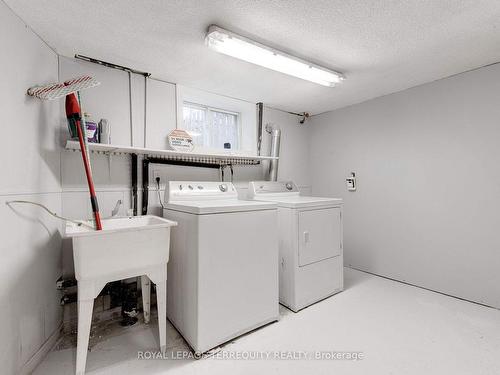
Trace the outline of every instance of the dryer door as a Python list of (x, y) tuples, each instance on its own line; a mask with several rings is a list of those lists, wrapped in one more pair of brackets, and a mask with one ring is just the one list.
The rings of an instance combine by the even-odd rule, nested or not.
[(341, 254), (341, 211), (339, 207), (301, 211), (298, 213), (299, 243), (299, 266), (303, 266), (339, 255)]

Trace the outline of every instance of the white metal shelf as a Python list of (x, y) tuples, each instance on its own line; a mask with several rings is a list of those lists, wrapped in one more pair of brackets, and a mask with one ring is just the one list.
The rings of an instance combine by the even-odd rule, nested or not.
[[(232, 153), (208, 153), (186, 152), (181, 152), (170, 150), (151, 149), (138, 147), (124, 146), (106, 144), (90, 143), (88, 145), (91, 152), (101, 153), (109, 155), (130, 154), (144, 155), (146, 156), (180, 161), (219, 164), (231, 164), (250, 165), (257, 164), (261, 161), (268, 160), (276, 160), (276, 157), (265, 156), (243, 155)], [(78, 141), (67, 140), (66, 149), (71, 150), (80, 150), (80, 146)]]

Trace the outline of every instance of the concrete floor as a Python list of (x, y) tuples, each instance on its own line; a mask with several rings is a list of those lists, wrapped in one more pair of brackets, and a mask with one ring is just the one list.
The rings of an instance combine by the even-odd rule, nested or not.
[[(88, 354), (87, 374), (170, 374), (303, 374), (428, 374), (500, 374), (500, 311), (435, 293), (350, 269), (345, 269), (346, 288), (344, 292), (316, 304), (296, 314), (282, 307), (280, 321), (250, 333), (214, 351), (214, 357), (201, 359), (138, 359), (138, 351), (155, 350), (158, 340), (156, 324), (146, 325), (140, 324), (126, 328), (96, 344)], [(318, 352), (363, 352), (362, 360), (312, 360), (271, 359), (245, 360), (224, 359), (223, 356), (250, 355), (265, 352), (274, 357), (279, 350), (281, 356), (302, 356), (301, 351), (313, 356)], [(34, 375), (74, 374), (75, 348), (51, 351)], [(168, 355), (189, 353), (182, 338), (169, 325), (168, 338), (169, 342)]]

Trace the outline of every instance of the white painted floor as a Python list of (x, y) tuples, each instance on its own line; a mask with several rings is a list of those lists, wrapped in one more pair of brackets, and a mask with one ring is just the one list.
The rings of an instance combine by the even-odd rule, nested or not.
[[(449, 374), (499, 375), (500, 371), (500, 311), (346, 268), (346, 291), (314, 305), (296, 314), (282, 307), (280, 321), (248, 334), (221, 348), (216, 357), (197, 360), (164, 359), (138, 360), (138, 350), (155, 350), (158, 341), (156, 325), (146, 326), (141, 324), (128, 328), (123, 328), (123, 334), (111, 337), (97, 344), (88, 355), (87, 374), (170, 374), (331, 374)], [(358, 361), (344, 360), (236, 360), (219, 359), (224, 355), (244, 355), (250, 351), (259, 352), (295, 351), (300, 352), (329, 351), (350, 351), (363, 352), (364, 358)], [(35, 371), (35, 375), (74, 374), (75, 349), (52, 351)], [(169, 348), (167, 352), (186, 351), (186, 345), (173, 328), (169, 327)]]

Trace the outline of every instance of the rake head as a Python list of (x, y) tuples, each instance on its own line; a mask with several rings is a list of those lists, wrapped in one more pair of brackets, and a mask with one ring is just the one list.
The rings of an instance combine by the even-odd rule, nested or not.
[(28, 89), (27, 94), (34, 97), (44, 100), (54, 100), (79, 91), (97, 86), (101, 83), (90, 76), (83, 76), (78, 78), (68, 80), (63, 83), (56, 83), (43, 86), (38, 86)]

